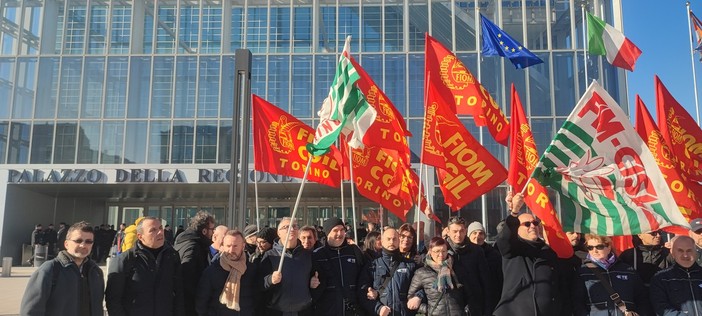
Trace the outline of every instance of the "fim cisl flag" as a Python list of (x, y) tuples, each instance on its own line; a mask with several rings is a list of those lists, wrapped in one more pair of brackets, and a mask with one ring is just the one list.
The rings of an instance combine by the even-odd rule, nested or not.
[(561, 220), (564, 230), (610, 236), (632, 235), (647, 232), (674, 225), (689, 228), (674, 199), (650, 151), (634, 129), (626, 115), (612, 98), (597, 82), (593, 81), (546, 150), (533, 173), (533, 177), (542, 184), (555, 190), (561, 197)]

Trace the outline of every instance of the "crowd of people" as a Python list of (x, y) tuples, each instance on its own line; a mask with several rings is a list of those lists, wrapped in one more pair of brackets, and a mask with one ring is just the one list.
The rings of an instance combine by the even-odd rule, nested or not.
[(523, 195), (507, 196), (509, 214), (501, 224), (494, 244), (486, 243), (486, 230), (480, 222), (468, 223), (460, 217), (452, 217), (440, 236), (435, 236), (418, 248), (416, 229), (410, 224), (379, 229), (369, 225), (359, 246), (354, 243), (344, 222), (337, 218), (328, 218), (321, 227), (307, 226), (299, 227), (294, 219), (282, 218), (277, 227), (246, 226), (242, 231), (219, 226), (209, 213), (199, 212), (184, 231), (168, 242), (161, 219), (145, 216), (135, 224), (136, 240), (133, 246), (121, 252), (110, 265), (107, 280), (90, 254), (98, 234), (88, 223), (80, 222), (68, 228), (63, 250), (33, 273), (21, 304), (20, 315), (103, 315), (103, 301), (109, 315), (396, 315), (545, 315), (702, 315), (702, 268), (699, 263), (702, 246), (702, 219), (693, 220), (690, 234), (674, 237), (664, 245), (659, 231), (637, 235), (634, 247), (617, 254), (610, 237), (567, 232), (575, 253), (572, 258), (559, 258), (544, 239), (539, 219), (523, 211)]

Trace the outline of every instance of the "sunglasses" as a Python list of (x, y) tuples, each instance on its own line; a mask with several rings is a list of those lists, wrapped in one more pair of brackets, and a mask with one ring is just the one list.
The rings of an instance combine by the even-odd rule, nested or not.
[(91, 245), (94, 243), (94, 240), (86, 239), (87, 240), (79, 239), (75, 239), (77, 240), (72, 240), (70, 241), (74, 242), (78, 244), (82, 244)]
[(539, 226), (541, 222), (540, 220), (536, 220), (532, 221), (529, 221), (521, 223), (519, 224), (526, 227), (527, 228), (531, 227), (532, 223), (535, 226)]
[(661, 232), (659, 231), (654, 231), (647, 233), (652, 236), (657, 236), (661, 234)]
[(594, 250), (592, 249), (602, 250), (610, 246), (603, 244), (599, 244), (595, 246), (590, 245), (586, 246), (586, 249), (589, 251)]

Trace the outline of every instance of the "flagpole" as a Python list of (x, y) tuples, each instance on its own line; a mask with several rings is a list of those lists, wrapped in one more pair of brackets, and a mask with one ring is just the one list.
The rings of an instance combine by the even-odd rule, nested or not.
[(294, 224), (293, 224), (296, 220), (296, 215), (303, 190), (305, 184), (307, 179), (312, 161), (312, 157), (311, 153), (308, 153), (308, 161), (302, 180), (295, 204), (291, 216), (290, 223), (289, 223), (285, 240), (283, 244), (283, 249), (281, 255), (280, 260), (277, 271), (280, 272), (282, 271), (283, 264), (290, 234)]
[(258, 171), (254, 170), (254, 180), (255, 202), (256, 212), (255, 210), (256, 218), (256, 223), (257, 231), (260, 231), (260, 215), (259, 206), (258, 187), (257, 172)]
[(693, 82), (694, 88), (695, 104), (696, 116), (698, 124), (700, 123), (700, 114), (698, 97), (698, 93), (696, 76), (696, 72), (694, 56), (694, 48), (692, 43), (693, 41), (692, 31), (692, 27), (690, 13), (690, 3), (688, 0), (686, 3), (688, 22), (688, 28), (690, 39), (689, 37), (690, 46), (691, 62), (692, 66)]
[[(354, 241), (358, 246), (357, 226), (356, 207), (355, 202), (354, 183), (353, 178), (354, 180), (353, 171), (353, 165), (354, 164), (350, 163), (349, 168), (350, 172), (351, 184), (351, 193), (352, 209), (354, 236)], [(348, 147), (348, 151), (349, 161), (353, 160), (352, 159), (352, 150), (351, 146), (346, 146)]]
[(585, 80), (584, 84), (586, 88), (588, 85), (588, 68), (587, 59), (588, 61), (587, 54), (588, 56), (587, 47), (587, 24), (585, 12), (585, 8), (587, 3), (587, 0), (582, 0), (581, 5), (581, 11), (583, 23), (583, 36), (584, 68)]
[[(342, 162), (340, 182), (341, 206), (341, 212), (342, 220), (345, 224), (346, 220), (346, 212), (344, 204), (344, 187), (343, 170), (343, 166), (344, 162), (342, 156)], [(337, 141), (338, 147), (339, 149), (341, 143), (338, 138)], [(349, 157), (349, 164), (351, 164), (351, 157)]]
[(420, 210), (421, 206), (420, 206), (422, 187), (422, 166), (421, 161), (419, 167), (419, 172), (418, 176), (419, 182), (417, 185), (418, 190), (417, 195), (416, 204), (415, 202), (416, 210), (416, 217), (415, 222), (417, 226), (417, 234), (416, 239), (417, 251), (419, 248), (419, 233), (420, 223), (419, 225), (420, 217)]

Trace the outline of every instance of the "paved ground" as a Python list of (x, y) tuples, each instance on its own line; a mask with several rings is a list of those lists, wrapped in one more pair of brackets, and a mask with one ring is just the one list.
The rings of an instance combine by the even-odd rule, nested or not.
[[(36, 268), (32, 267), (12, 267), (11, 273), (11, 277), (0, 277), (0, 316), (12, 316), (19, 315), (19, 306), (28, 281), (31, 274)], [(106, 272), (105, 266), (102, 266), (104, 272)]]

